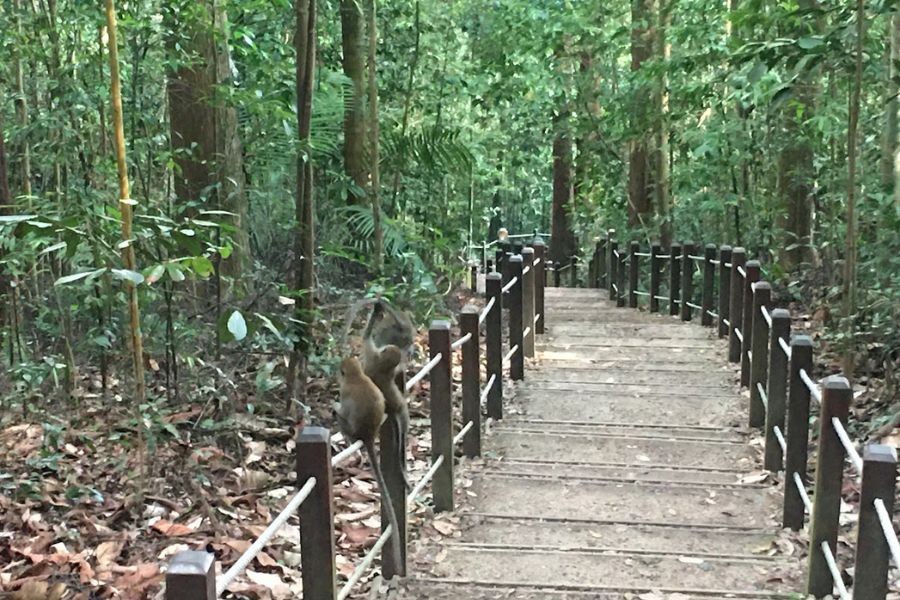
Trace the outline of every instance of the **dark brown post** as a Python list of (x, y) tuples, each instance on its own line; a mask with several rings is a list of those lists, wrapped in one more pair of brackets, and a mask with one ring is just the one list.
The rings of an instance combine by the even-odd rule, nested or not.
[(470, 268), (471, 291), (477, 292), (478, 267), (478, 263), (473, 263)]
[(506, 256), (505, 251), (499, 248), (495, 252), (495, 268), (497, 273), (501, 274), (501, 278), (505, 278), (506, 269), (504, 264)]
[(302, 579), (304, 598), (319, 600), (334, 600), (336, 592), (335, 572), (334, 527), (330, 433), (328, 429), (320, 427), (305, 427), (299, 434), (296, 447), (298, 487), (305, 485), (309, 479), (315, 478), (316, 484), (311, 493), (298, 509), (301, 543)]
[[(408, 533), (407, 520), (407, 489), (404, 477), (405, 449), (398, 442), (401, 438), (397, 431), (397, 422), (393, 419), (386, 419), (380, 430), (380, 449), (379, 460), (395, 515), (397, 516), (399, 531), (392, 535), (382, 549), (382, 570), (385, 578), (389, 579), (395, 576), (406, 576), (406, 557)], [(385, 509), (385, 503), (381, 504), (381, 521), (383, 530), (389, 523), (389, 518)], [(394, 544), (399, 544), (401, 564), (395, 564)]]
[(599, 253), (597, 258), (598, 288), (605, 289), (607, 285), (607, 281), (608, 259), (607, 255), (608, 251), (608, 243), (609, 237), (600, 241), (599, 246)]
[(749, 427), (764, 427), (766, 418), (766, 409), (763, 403), (759, 387), (765, 385), (767, 381), (768, 367), (769, 328), (762, 313), (762, 307), (771, 308), (771, 287), (767, 282), (759, 281), (753, 285), (751, 318), (752, 344), (752, 360), (748, 384), (750, 389)]
[(845, 451), (832, 422), (832, 418), (836, 417), (846, 426), (849, 409), (852, 398), (852, 390), (847, 380), (839, 376), (832, 376), (825, 380), (823, 387), (816, 469), (816, 477), (813, 500), (814, 504), (810, 525), (810, 542), (808, 568), (807, 593), (821, 599), (832, 594), (833, 580), (821, 548), (822, 542), (827, 542), (835, 556), (838, 532)]
[(679, 315), (680, 290), (681, 278), (681, 260), (682, 248), (681, 244), (676, 242), (670, 246), (670, 251), (669, 264), (670, 268), (669, 279), (669, 295), (670, 299), (669, 308), (669, 316), (675, 316)]
[(745, 250), (740, 247), (733, 249), (731, 260), (732, 266), (730, 275), (729, 334), (729, 362), (738, 363), (741, 359), (741, 341), (737, 333), (741, 328), (742, 324), (744, 279), (739, 270), (744, 267), (746, 259)]
[(599, 278), (601, 259), (601, 249), (602, 241), (598, 238), (596, 238), (593, 252), (590, 264), (590, 274), (588, 287), (593, 288), (599, 288)]
[(807, 479), (808, 443), (809, 430), (810, 394), (800, 375), (801, 369), (811, 374), (813, 361), (812, 354), (812, 339), (807, 336), (794, 336), (791, 341), (791, 357), (789, 363), (789, 394), (787, 428), (787, 454), (785, 458), (785, 493), (783, 511), (783, 526), (799, 532), (804, 526), (805, 507), (799, 492), (793, 482), (793, 473), (798, 473), (805, 486)]
[(728, 336), (729, 332), (729, 327), (726, 322), (729, 318), (731, 282), (732, 268), (730, 264), (732, 257), (732, 248), (727, 245), (723, 245), (719, 251), (719, 276), (718, 299), (718, 334), (720, 338)]
[(681, 260), (682, 276), (682, 295), (680, 309), (680, 316), (682, 321), (690, 321), (692, 318), (692, 308), (689, 304), (693, 302), (693, 281), (694, 265), (690, 255), (693, 255), (695, 246), (692, 242), (685, 242), (682, 248)]
[(875, 499), (881, 499), (889, 516), (893, 515), (897, 462), (896, 451), (890, 446), (873, 444), (865, 447), (863, 453), (863, 467), (854, 583), (853, 596), (855, 600), (884, 600), (887, 594), (889, 573), (890, 549), (884, 536), (874, 504)]
[(554, 287), (561, 287), (561, 272), (560, 270), (561, 266), (559, 261), (554, 262), (554, 273), (553, 277), (554, 281)]
[[(440, 354), (442, 358), (430, 373), (429, 378), (431, 387), (430, 394), (432, 449), (432, 460), (436, 461), (440, 456), (444, 457), (443, 463), (434, 476), (432, 487), (436, 512), (450, 511), (454, 508), (453, 487), (453, 469), (454, 455), (452, 425), (451, 347), (450, 332), (450, 322), (442, 320), (433, 320), (429, 330), (429, 350), (431, 360)], [(518, 259), (519, 270), (521, 267), (521, 257), (513, 256), (511, 260)]]
[(203, 551), (182, 551), (175, 555), (170, 564), (166, 576), (166, 600), (216, 600), (215, 554)]
[(706, 244), (704, 251), (703, 274), (701, 310), (701, 324), (705, 326), (713, 327), (714, 321), (712, 313), (714, 302), (715, 266), (714, 262), (716, 255), (716, 246), (713, 244)]
[(608, 282), (609, 301), (616, 300), (616, 294), (615, 287), (618, 276), (618, 270), (619, 258), (617, 254), (618, 250), (618, 244), (616, 240), (611, 240), (608, 242), (609, 254)]
[(659, 312), (659, 301), (662, 265), (662, 261), (659, 256), (661, 253), (661, 247), (658, 243), (651, 246), (649, 296), (649, 312)]
[[(785, 422), (785, 416), (787, 393), (788, 369), (788, 359), (780, 345), (779, 340), (789, 341), (791, 320), (789, 310), (778, 308), (771, 311), (772, 323), (770, 335), (768, 378), (766, 389), (768, 397), (768, 408), (766, 414), (765, 433), (765, 468), (770, 471), (775, 472), (781, 471), (783, 467), (783, 453), (774, 432), (776, 426), (786, 437)], [(788, 481), (785, 485), (789, 485), (793, 482)]]
[(636, 241), (632, 241), (630, 245), (629, 262), (629, 294), (628, 305), (632, 308), (637, 308), (638, 304), (638, 297), (637, 293), (639, 274), (639, 256), (636, 256), (640, 249), (640, 244)]
[(509, 310), (509, 349), (518, 346), (518, 350), (513, 354), (510, 360), (510, 378), (515, 381), (524, 379), (523, 309), (523, 260), (521, 255), (516, 255), (510, 258), (511, 278), (518, 277), (516, 283), (512, 285), (507, 294)]
[(545, 264), (546, 259), (545, 246), (543, 242), (537, 241), (533, 246), (535, 260), (539, 262), (535, 268), (535, 311), (538, 316), (535, 326), (535, 334), (543, 334), (545, 331), (545, 324), (544, 303), (546, 279)]
[(750, 387), (750, 356), (752, 352), (753, 324), (753, 285), (760, 280), (760, 266), (759, 261), (747, 261), (745, 268), (746, 274), (743, 289), (743, 306), (741, 330), (744, 338), (741, 347), (741, 371), (740, 382), (741, 386)]
[(494, 265), (494, 261), (491, 259), (487, 259), (486, 262), (485, 270), (485, 274), (487, 274), (495, 272)]
[(522, 249), (523, 266), (523, 277), (522, 281), (523, 285), (522, 292), (523, 310), (522, 314), (523, 320), (523, 329), (530, 329), (528, 335), (523, 335), (523, 345), (524, 357), (529, 358), (534, 358), (535, 354), (535, 326), (534, 322), (535, 308), (535, 269), (533, 265), (534, 259), (534, 252), (533, 248), (527, 247)]
[(494, 376), (494, 383), (487, 397), (487, 415), (495, 420), (502, 419), (502, 384), (503, 380), (502, 369), (502, 307), (503, 299), (501, 278), (499, 274), (493, 273), (486, 276), (486, 287), (488, 302), (492, 297), (495, 304), (485, 319), (486, 347), (486, 375), (489, 381)]
[(620, 253), (618, 261), (617, 286), (616, 307), (625, 307), (626, 291), (626, 253), (623, 249)]
[(473, 422), (472, 427), (463, 439), (463, 453), (469, 457), (479, 456), (481, 451), (480, 426), (480, 362), (479, 309), (472, 305), (465, 305), (460, 314), (460, 330), (462, 335), (471, 334), (471, 339), (462, 346), (462, 415), (463, 423)]
[(571, 281), (571, 287), (576, 288), (578, 287), (578, 280), (577, 273), (579, 257), (577, 255), (573, 255), (570, 260), (571, 268), (571, 275), (570, 273)]

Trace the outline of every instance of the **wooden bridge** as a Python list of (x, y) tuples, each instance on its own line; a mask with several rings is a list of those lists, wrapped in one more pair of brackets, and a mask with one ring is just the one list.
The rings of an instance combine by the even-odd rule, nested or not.
[[(674, 244), (668, 249), (631, 242), (626, 253), (611, 236), (596, 247), (585, 276), (579, 279), (574, 261), (567, 267), (547, 264), (540, 240), (516, 253), (497, 253), (501, 270), (486, 275), (486, 303), (462, 308), (456, 340), (447, 321), (434, 321), (429, 332), (429, 360), (407, 383), (408, 390), (428, 377), (433, 463), (408, 495), (399, 470), (405, 457), (387, 423), (382, 432), (380, 461), (401, 527), (395, 532), (383, 521), (383, 533), (343, 585), (338, 587), (335, 564), (332, 470), (360, 447), (357, 443), (332, 456), (329, 430), (308, 426), (297, 439), (297, 494), (240, 559), (217, 578), (214, 557), (201, 551), (182, 552), (167, 566), (166, 595), (168, 600), (213, 600), (221, 595), (284, 523), (299, 514), (303, 598), (317, 600), (377, 597), (378, 585), (365, 596), (354, 590), (380, 554), (382, 577), (399, 581), (387, 593), (398, 600), (438, 599), (636, 598), (640, 599), (826, 597), (885, 600), (891, 564), (900, 565), (900, 547), (892, 520), (897, 456), (892, 448), (870, 444), (860, 453), (846, 429), (853, 389), (843, 377), (813, 380), (813, 342), (803, 334), (792, 335), (790, 313), (772, 306), (771, 287), (761, 279), (762, 268), (739, 248)], [(852, 557), (838, 542), (843, 486), (848, 477), (859, 479), (858, 525), (852, 535)], [(430, 507), (436, 517), (459, 527), (408, 543), (409, 505)], [(465, 457), (484, 459), (455, 474), (457, 446)], [(815, 459), (815, 482), (808, 481), (810, 457)], [(392, 545), (399, 545), (402, 560), (394, 563)], [(560, 287), (566, 268), (572, 287)], [(545, 287), (549, 268), (557, 287)]]

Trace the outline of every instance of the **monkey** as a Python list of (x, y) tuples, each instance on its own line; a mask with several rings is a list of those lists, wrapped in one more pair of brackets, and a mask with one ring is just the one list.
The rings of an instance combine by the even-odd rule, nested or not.
[(395, 428), (396, 436), (395, 440), (402, 453), (403, 458), (401, 472), (406, 488), (411, 489), (406, 467), (406, 442), (410, 419), (408, 406), (403, 393), (398, 386), (396, 379), (397, 369), (402, 360), (402, 351), (396, 346), (391, 344), (384, 347), (376, 355), (374, 351), (367, 353), (363, 364), (364, 372), (381, 391), (385, 401), (385, 411), (388, 419), (393, 421)]
[[(354, 441), (362, 441), (367, 453), (380, 490), (382, 507), (394, 532), (395, 540), (399, 535), (399, 524), (390, 495), (384, 479), (375, 446), (375, 438), (385, 418), (385, 401), (384, 396), (372, 380), (363, 372), (362, 365), (356, 357), (351, 356), (342, 360), (340, 367), (340, 402), (335, 407), (335, 416), (340, 429), (344, 436)], [(401, 564), (400, 545), (395, 543), (393, 547), (396, 564)]]
[(408, 478), (405, 460), (407, 445), (409, 422), (409, 411), (405, 396), (405, 385), (404, 376), (406, 364), (416, 331), (408, 315), (393, 308), (385, 302), (379, 299), (375, 303), (363, 336), (362, 358), (365, 372), (370, 376), (385, 396), (387, 417), (394, 419), (397, 433), (397, 442), (404, 455), (402, 474), (408, 490), (411, 488)]

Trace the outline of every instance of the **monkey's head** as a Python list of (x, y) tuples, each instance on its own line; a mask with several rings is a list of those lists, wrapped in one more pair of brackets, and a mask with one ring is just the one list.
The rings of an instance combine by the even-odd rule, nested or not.
[(408, 315), (404, 312), (395, 310), (379, 299), (373, 307), (371, 336), (377, 347), (392, 345), (402, 349), (409, 349), (413, 344), (416, 331)]
[(340, 374), (341, 378), (352, 377), (361, 377), (363, 373), (361, 364), (357, 357), (353, 356), (350, 356), (343, 359), (340, 364)]

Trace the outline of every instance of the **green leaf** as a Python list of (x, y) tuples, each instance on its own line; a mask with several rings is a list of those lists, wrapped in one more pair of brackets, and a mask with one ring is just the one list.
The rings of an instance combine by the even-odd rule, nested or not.
[(114, 277), (132, 282), (134, 285), (138, 285), (144, 282), (144, 276), (138, 272), (125, 269), (111, 269), (110, 271)]
[(809, 50), (823, 45), (824, 41), (819, 37), (805, 37), (801, 38), (797, 41), (797, 45), (802, 49)]
[(0, 217), (0, 225), (7, 224), (13, 224), (17, 223), (31, 220), (37, 217), (37, 215), (5, 215)]
[(95, 270), (72, 274), (61, 277), (54, 282), (54, 285), (63, 285), (98, 275), (105, 271), (105, 269), (97, 269)]
[(165, 272), (165, 265), (159, 264), (153, 267), (149, 271), (145, 277), (148, 285), (153, 284), (161, 278)]
[(205, 256), (199, 256), (193, 258), (191, 261), (192, 267), (195, 273), (201, 277), (206, 278), (210, 276), (214, 271), (213, 263)]
[(185, 280), (185, 276), (181, 269), (177, 264), (171, 263), (167, 263), (165, 266), (166, 271), (170, 279), (174, 282), (180, 282)]
[(227, 325), (228, 330), (233, 336), (236, 341), (240, 341), (246, 337), (247, 333), (247, 326), (244, 318), (239, 311), (234, 310), (228, 320)]
[(50, 253), (63, 248), (67, 248), (67, 242), (63, 241), (52, 245), (48, 247), (41, 251), (41, 255)]

